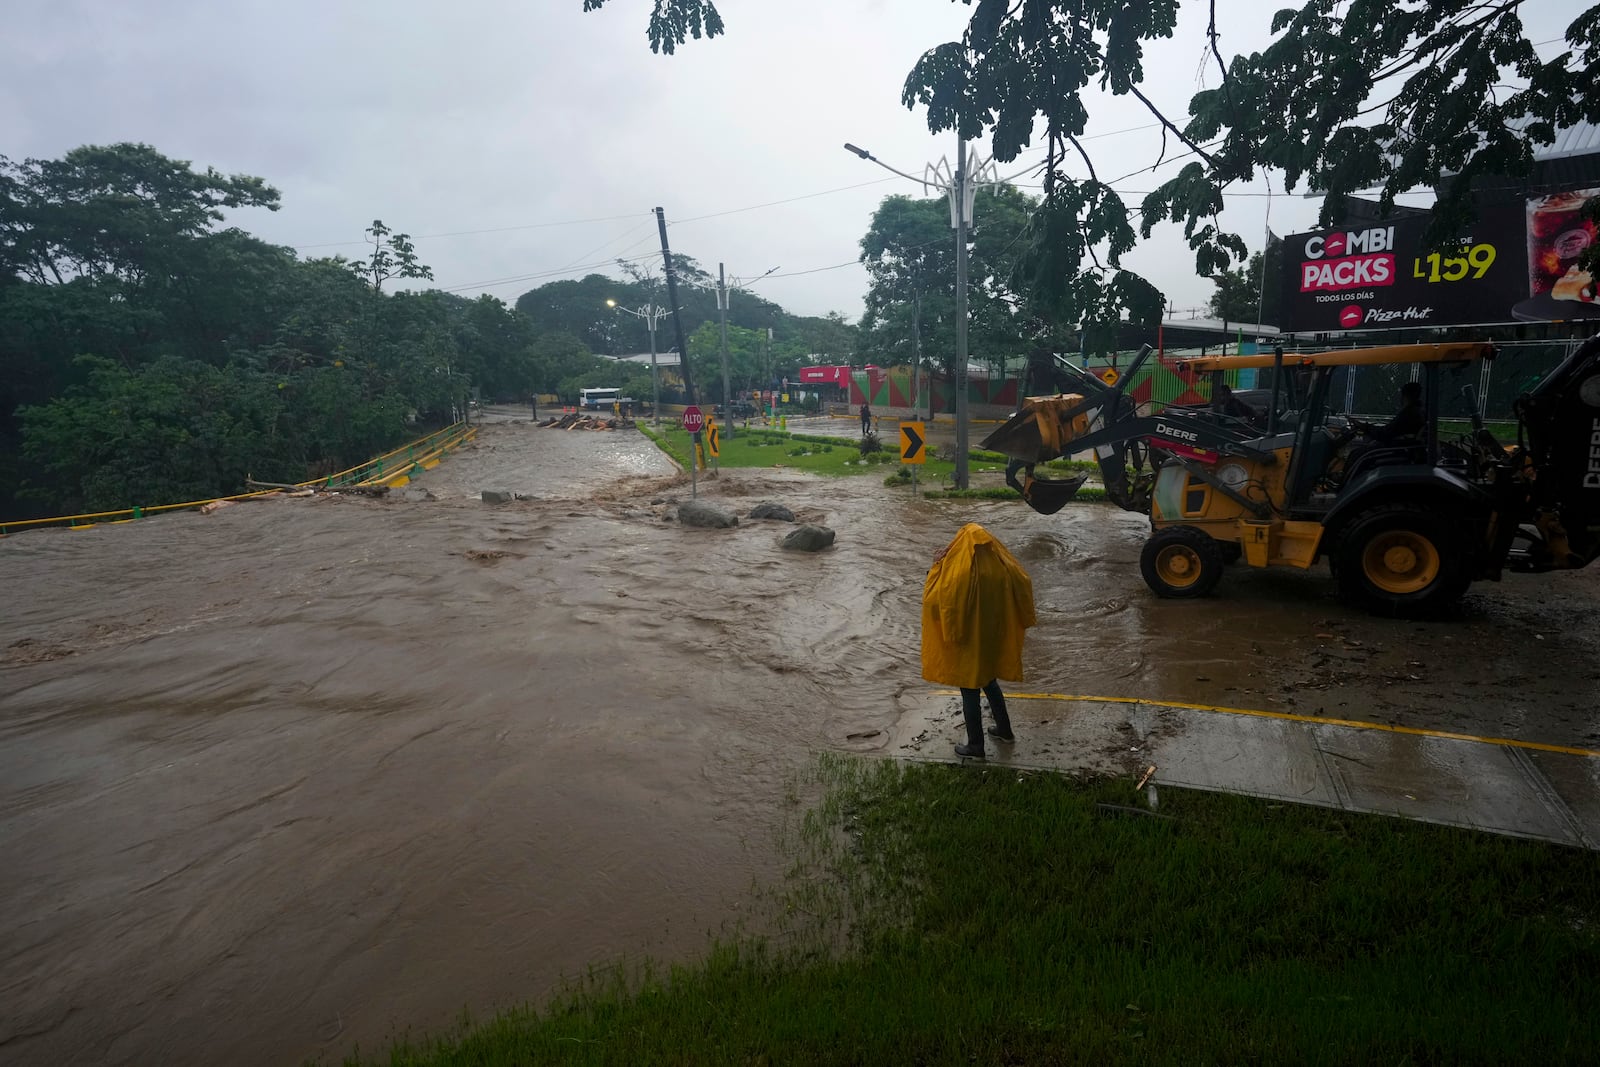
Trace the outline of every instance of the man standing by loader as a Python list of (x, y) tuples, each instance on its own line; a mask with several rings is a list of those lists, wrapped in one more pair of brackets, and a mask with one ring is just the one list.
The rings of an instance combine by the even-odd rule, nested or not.
[(1009, 743), (1015, 739), (998, 679), (1022, 680), (1021, 656), (1026, 630), (1037, 623), (1030, 576), (1004, 545), (979, 524), (969, 522), (935, 560), (926, 578), (922, 606), (922, 671), (924, 680), (960, 688), (968, 741), (954, 747), (958, 757), (983, 759), (986, 755), (979, 690), (987, 697), (995, 724), (987, 734)]

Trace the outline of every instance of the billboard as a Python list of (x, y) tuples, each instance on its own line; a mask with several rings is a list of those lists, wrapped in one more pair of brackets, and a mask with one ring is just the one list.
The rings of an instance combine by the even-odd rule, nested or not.
[(1457, 245), (1429, 251), (1423, 239), (1429, 218), (1420, 216), (1292, 235), (1284, 239), (1283, 301), (1285, 328), (1294, 332), (1323, 332), (1529, 321), (1600, 320), (1595, 280), (1575, 267), (1578, 257), (1597, 240), (1596, 224), (1581, 217), (1582, 204), (1600, 190), (1579, 189), (1480, 207), (1480, 218)]

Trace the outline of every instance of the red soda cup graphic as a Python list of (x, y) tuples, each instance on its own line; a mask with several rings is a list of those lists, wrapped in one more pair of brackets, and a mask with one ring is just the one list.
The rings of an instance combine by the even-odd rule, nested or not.
[(1570, 191), (1528, 200), (1526, 204), (1527, 238), (1530, 297), (1550, 293), (1554, 299), (1575, 299), (1565, 290), (1589, 288), (1592, 294), (1592, 282), (1586, 275), (1569, 277), (1579, 256), (1596, 241), (1596, 224), (1579, 217), (1585, 200), (1600, 193), (1597, 189)]

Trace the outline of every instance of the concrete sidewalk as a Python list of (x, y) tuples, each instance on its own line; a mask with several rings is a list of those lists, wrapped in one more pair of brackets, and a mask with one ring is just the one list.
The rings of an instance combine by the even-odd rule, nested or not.
[[(1600, 850), (1600, 751), (1555, 744), (1478, 737), (1344, 720), (1317, 719), (1285, 713), (1107, 697), (1030, 693), (1020, 690), (1006, 693), (1017, 741), (1010, 745), (987, 740), (989, 766), (1141, 776), (1152, 766), (1151, 783), (1228, 792), (1407, 818)], [(958, 694), (939, 689), (918, 700), (886, 746), (886, 753), (906, 758), (954, 759), (952, 744), (965, 738)]]

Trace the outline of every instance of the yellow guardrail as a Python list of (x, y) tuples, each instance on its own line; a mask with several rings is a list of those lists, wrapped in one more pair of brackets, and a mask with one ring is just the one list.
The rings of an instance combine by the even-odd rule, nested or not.
[[(427, 470), (437, 466), (447, 452), (475, 438), (478, 427), (455, 423), (358, 465), (336, 473), (296, 483), (299, 488), (317, 489), (362, 488), (377, 486), (404, 486), (418, 469)], [(30, 528), (65, 524), (68, 528), (81, 529), (103, 524), (118, 524), (165, 512), (197, 508), (221, 501), (233, 502), (265, 496), (282, 491), (275, 488), (180, 503), (135, 507), (102, 512), (13, 521), (0, 521), (0, 538)]]

